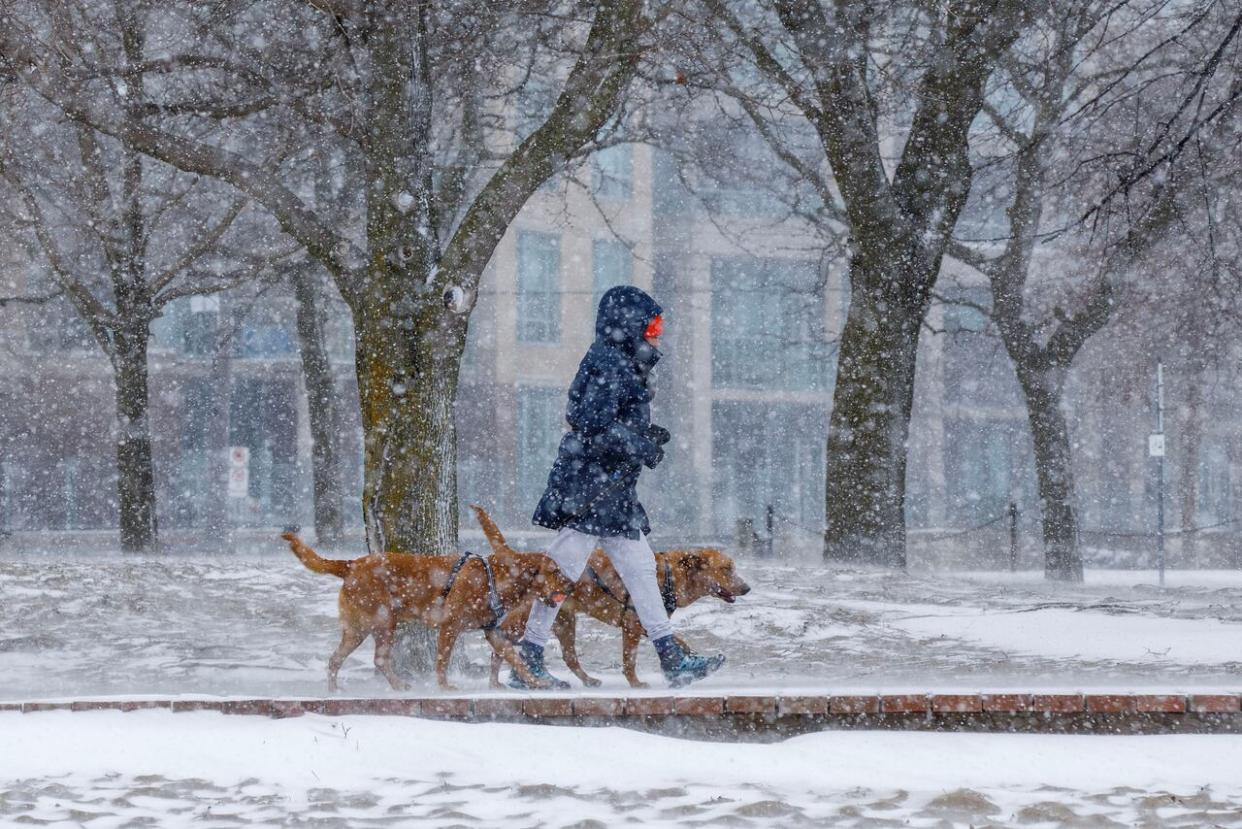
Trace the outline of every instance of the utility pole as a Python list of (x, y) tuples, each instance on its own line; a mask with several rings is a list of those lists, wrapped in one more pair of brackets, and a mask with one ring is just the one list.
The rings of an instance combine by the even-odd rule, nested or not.
[(1149, 455), (1157, 460), (1157, 530), (1156, 535), (1159, 584), (1162, 588), (1165, 584), (1165, 536), (1164, 495), (1165, 451), (1164, 416), (1164, 382), (1162, 361), (1158, 361), (1156, 369), (1155, 422), (1155, 431), (1149, 438)]

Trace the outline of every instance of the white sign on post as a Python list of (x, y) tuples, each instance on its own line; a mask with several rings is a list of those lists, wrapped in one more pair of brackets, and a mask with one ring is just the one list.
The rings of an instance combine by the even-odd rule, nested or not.
[(1165, 434), (1151, 434), (1149, 437), (1149, 456), (1154, 458), (1165, 456)]
[(242, 446), (230, 447), (229, 454), (229, 464), (227, 488), (227, 493), (230, 498), (243, 498), (249, 495), (249, 473), (250, 451), (248, 447)]
[(227, 493), (230, 498), (243, 498), (248, 495), (249, 483), (248, 467), (234, 467), (229, 470), (228, 481), (228, 491)]

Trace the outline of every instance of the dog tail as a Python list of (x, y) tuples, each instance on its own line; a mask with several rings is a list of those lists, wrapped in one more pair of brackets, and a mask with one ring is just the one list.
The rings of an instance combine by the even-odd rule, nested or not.
[(470, 504), (471, 508), (475, 513), (478, 521), (493, 551), (498, 552), (505, 550), (508, 546), (503, 534), (482, 506), (475, 504)]
[(288, 542), (292, 551), (307, 568), (316, 573), (334, 575), (344, 579), (349, 573), (352, 561), (346, 560), (335, 560), (322, 558), (293, 533), (287, 532), (280, 537)]

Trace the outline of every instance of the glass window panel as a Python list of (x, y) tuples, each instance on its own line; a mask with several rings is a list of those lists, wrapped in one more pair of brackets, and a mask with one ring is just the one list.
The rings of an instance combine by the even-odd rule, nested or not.
[(626, 200), (631, 197), (633, 184), (633, 151), (631, 145), (621, 144), (600, 150), (594, 155), (593, 172), (593, 189), (598, 198), (614, 200)]
[(720, 258), (712, 262), (712, 304), (713, 372), (715, 386), (741, 388), (772, 388), (794, 390), (817, 390), (827, 388), (833, 352), (826, 340), (824, 325), (824, 299), (818, 283), (816, 266), (812, 262), (747, 258)]
[(560, 235), (521, 231), (518, 236), (517, 277), (518, 292), (517, 301), (517, 337), (522, 342), (555, 343), (560, 340)]
[(518, 387), (517, 459), (519, 491), (531, 500), (530, 507), (534, 508), (534, 501), (545, 488), (548, 473), (557, 454), (560, 441), (565, 429), (564, 423), (565, 394), (560, 388)]
[(596, 239), (593, 243), (593, 285), (594, 291), (592, 308), (596, 308), (604, 292), (613, 287), (632, 283), (633, 257), (628, 247), (617, 238)]

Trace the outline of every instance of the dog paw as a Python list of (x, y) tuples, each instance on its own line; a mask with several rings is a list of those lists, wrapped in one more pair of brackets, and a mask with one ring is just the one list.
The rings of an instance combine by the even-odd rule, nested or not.
[(582, 679), (584, 686), (589, 687), (599, 687), (602, 683), (602, 681), (596, 678), (587, 676)]
[(630, 683), (631, 687), (637, 689), (645, 689), (650, 687), (649, 684), (640, 680), (631, 680)]
[(448, 683), (444, 683), (439, 685), (440, 690), (451, 692), (456, 692), (459, 690), (457, 686)]

